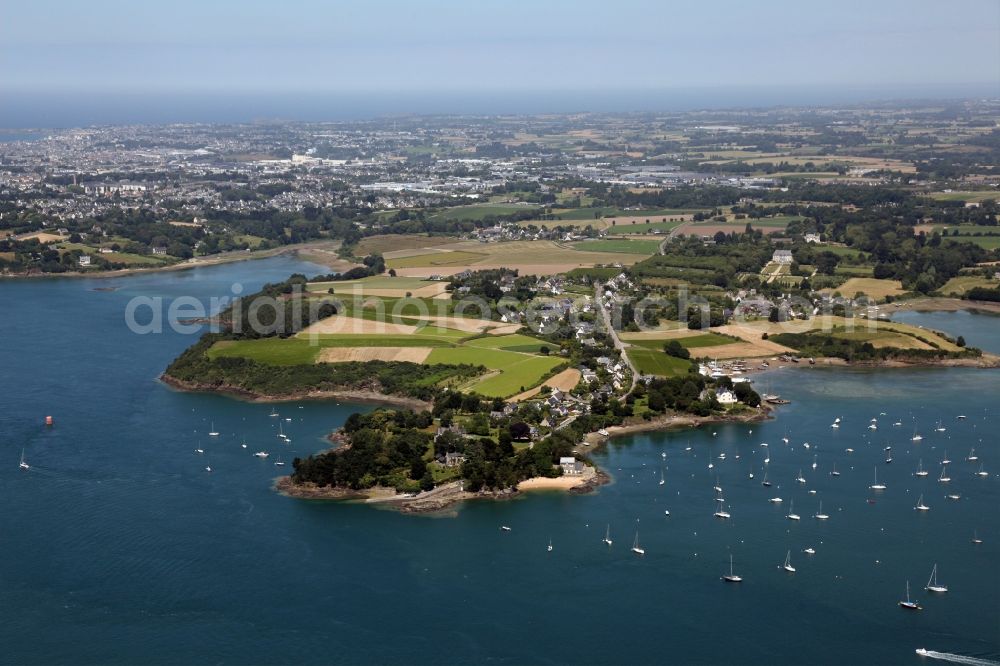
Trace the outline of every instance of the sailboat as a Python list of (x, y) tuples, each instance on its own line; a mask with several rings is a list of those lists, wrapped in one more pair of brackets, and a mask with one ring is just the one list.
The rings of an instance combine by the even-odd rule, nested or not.
[(553, 551), (553, 547), (551, 539), (550, 538), (547, 548), (547, 552), (551, 552)]
[(870, 486), (870, 489), (875, 490), (886, 490), (886, 485), (878, 482), (877, 477), (877, 466), (875, 469), (875, 483)]
[(280, 454), (277, 459), (274, 463), (275, 466), (284, 466), (285, 464), (281, 459)]
[(717, 475), (716, 485), (712, 488), (716, 491), (714, 492), (720, 493), (722, 492), (722, 488), (719, 484), (719, 478)]
[(638, 531), (637, 529), (635, 536), (633, 547), (631, 549), (632, 552), (638, 555), (644, 555), (645, 551), (641, 546), (640, 548)]
[(610, 537), (610, 524), (608, 524), (606, 529), (606, 533), (605, 537), (602, 541), (610, 547), (613, 543), (611, 538)]
[(765, 487), (769, 487), (773, 484), (769, 481), (767, 477), (767, 472), (765, 468), (765, 470), (764, 479), (762, 480), (761, 485)]
[(793, 573), (797, 570), (791, 565), (790, 560), (790, 550), (788, 550), (786, 554), (786, 558), (782, 568), (787, 571)]
[(938, 432), (944, 432), (946, 431), (946, 427), (944, 427), (941, 420), (939, 420), (935, 429)]
[(922, 468), (922, 458), (918, 462), (918, 469), (915, 475), (919, 477), (926, 477), (928, 474), (928, 472)]
[(937, 593), (944, 593), (948, 592), (948, 586), (940, 585), (937, 580), (937, 563), (934, 564), (930, 577), (926, 586), (925, 585), (925, 590)]
[(19, 468), (23, 470), (30, 470), (30, 465), (25, 461), (24, 450), (23, 447), (20, 458)]
[(818, 520), (825, 520), (829, 519), (829, 515), (823, 513), (822, 504), (820, 500), (818, 513), (814, 514), (814, 518)]
[(818, 456), (816, 455), (814, 455), (814, 460), (812, 464), (812, 469), (814, 469), (814, 471), (817, 467), (817, 462)]
[(912, 436), (911, 441), (917, 442), (922, 440), (924, 438), (919, 434), (915, 428), (913, 438)]
[(946, 475), (947, 465), (941, 467), (942, 469), (938, 481), (944, 483), (950, 482), (951, 478)]
[(921, 494), (916, 505), (913, 509), (920, 511), (927, 511), (931, 508), (923, 503), (923, 498), (922, 494)]
[(659, 483), (661, 486), (665, 484), (665, 482), (663, 469), (661, 466), (661, 473)]
[(975, 450), (973, 447), (970, 451), (970, 453), (967, 458), (967, 461), (974, 461), (978, 460), (978, 456), (975, 455)]
[(767, 500), (771, 503), (773, 503), (778, 504), (783, 502), (783, 499), (780, 497), (774, 497)]
[(205, 467), (205, 471), (211, 474), (212, 470), (211, 466), (206, 465), (208, 466)]
[(983, 477), (987, 477), (989, 473), (985, 471), (982, 462), (979, 469), (975, 474), (978, 476)]
[(279, 414), (275, 408), (272, 408), (272, 410), (270, 414), (268, 415), (271, 417), (277, 417), (280, 415)]
[(270, 455), (267, 452), (263, 451), (259, 451), (253, 454), (256, 457), (262, 458), (266, 458)]
[(722, 578), (725, 582), (736, 583), (742, 582), (742, 578), (734, 573), (733, 566), (733, 557), (730, 553), (730, 571), (728, 575), (723, 575)]
[(805, 482), (806, 484), (806, 480), (802, 475), (801, 469), (800, 469), (796, 478), (796, 482), (804, 484)]
[(219, 436), (219, 432), (215, 430), (214, 423), (213, 421), (211, 425), (211, 431), (207, 434), (210, 436), (214, 437)]
[(922, 608), (919, 604), (915, 602), (910, 600), (909, 589), (909, 583), (907, 580), (906, 587), (906, 601), (898, 601), (899, 606), (905, 609), (910, 610), (922, 610)]
[(952, 462), (947, 456), (947, 452), (945, 449), (944, 454), (944, 455), (941, 461), (941, 464), (944, 465), (950, 464)]
[(834, 462), (832, 472), (831, 470), (830, 475), (836, 477), (840, 476), (840, 472), (836, 470), (836, 462), (835, 464)]
[(787, 515), (787, 519), (796, 521), (800, 520), (800, 516), (794, 513), (793, 509), (794, 505), (794, 500), (790, 500), (789, 512)]
[(974, 530), (974, 536), (972, 540), (972, 543), (978, 545), (983, 543), (982, 538), (981, 540), (978, 536), (977, 530)]
[(718, 509), (713, 515), (718, 518), (723, 519), (728, 519), (732, 516), (725, 510), (725, 504), (724, 502), (720, 504)]

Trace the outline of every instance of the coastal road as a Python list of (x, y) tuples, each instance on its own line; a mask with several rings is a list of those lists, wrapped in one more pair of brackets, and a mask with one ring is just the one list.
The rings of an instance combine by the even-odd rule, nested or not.
[(638, 380), (638, 373), (635, 367), (625, 351), (625, 347), (612, 325), (610, 314), (604, 304), (602, 297), (602, 284), (599, 282), (595, 282), (595, 296), (596, 304), (600, 311), (602, 319), (615, 348), (620, 352), (622, 358), (631, 370), (632, 376), (630, 387), (626, 395), (630, 394), (634, 389)]

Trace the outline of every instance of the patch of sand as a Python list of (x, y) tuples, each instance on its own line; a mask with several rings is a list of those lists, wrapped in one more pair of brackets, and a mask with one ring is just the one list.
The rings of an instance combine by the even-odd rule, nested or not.
[(540, 392), (542, 386), (547, 386), (565, 391), (573, 389), (579, 382), (582, 376), (579, 370), (573, 368), (569, 368), (555, 375), (544, 382), (539, 386), (514, 396), (508, 399), (511, 402), (518, 402), (532, 398)]
[(330, 363), (360, 361), (403, 361), (417, 363), (422, 363), (433, 349), (429, 347), (334, 347), (321, 349), (317, 359), (317, 363)]
[[(584, 484), (594, 473), (587, 474), (585, 469), (585, 474), (578, 476), (562, 476), (554, 478), (542, 477), (535, 477), (527, 479), (519, 483), (517, 487), (518, 491), (545, 490), (567, 490)], [(594, 468), (585, 468), (591, 470)]]

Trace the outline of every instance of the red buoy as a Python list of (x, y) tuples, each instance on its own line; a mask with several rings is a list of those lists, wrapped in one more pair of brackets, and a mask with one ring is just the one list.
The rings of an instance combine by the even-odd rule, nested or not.
[(53, 417), (49, 415), (45, 417), (45, 425), (48, 426), (52, 426), (54, 422)]

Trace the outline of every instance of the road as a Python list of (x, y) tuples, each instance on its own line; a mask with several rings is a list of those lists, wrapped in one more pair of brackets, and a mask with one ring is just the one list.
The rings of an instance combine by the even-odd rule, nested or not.
[(615, 348), (620, 352), (622, 360), (627, 364), (631, 371), (632, 376), (630, 388), (626, 395), (630, 394), (634, 389), (638, 380), (638, 373), (635, 367), (625, 351), (626, 347), (622, 342), (612, 324), (610, 314), (604, 304), (602, 297), (602, 284), (599, 282), (595, 282), (595, 297), (596, 305), (600, 311), (602, 319)]

